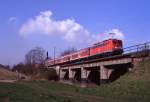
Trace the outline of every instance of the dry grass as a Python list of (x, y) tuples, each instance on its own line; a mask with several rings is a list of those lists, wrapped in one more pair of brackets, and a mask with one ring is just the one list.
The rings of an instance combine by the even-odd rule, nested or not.
[(0, 68), (0, 80), (16, 80), (17, 78), (17, 73), (13, 72), (3, 68)]
[(28, 78), (24, 75), (19, 73), (13, 72), (4, 68), (0, 68), (0, 82), (14, 82), (12, 81), (17, 80), (18, 76), (21, 78), (21, 77)]

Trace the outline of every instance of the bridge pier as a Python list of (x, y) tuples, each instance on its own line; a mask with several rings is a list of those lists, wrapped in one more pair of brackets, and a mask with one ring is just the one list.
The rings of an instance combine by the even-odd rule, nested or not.
[(72, 81), (73, 79), (74, 73), (69, 67), (68, 71), (69, 69), (69, 80)]
[(81, 67), (81, 87), (86, 87), (87, 86), (88, 78), (90, 72), (91, 71), (83, 67)]
[(60, 70), (59, 73), (59, 78), (60, 80), (64, 80), (68, 78), (68, 70), (66, 69), (62, 69), (64, 70)]
[(86, 69), (82, 67), (81, 70), (81, 83), (85, 83), (87, 80), (87, 73)]
[(73, 69), (69, 68), (69, 79), (72, 83), (73, 82), (79, 81), (80, 75), (78, 74), (79, 72), (78, 73), (79, 69)]
[(100, 68), (100, 84), (104, 84), (109, 82), (110, 76), (114, 70), (115, 69), (110, 69), (105, 66), (101, 65)]

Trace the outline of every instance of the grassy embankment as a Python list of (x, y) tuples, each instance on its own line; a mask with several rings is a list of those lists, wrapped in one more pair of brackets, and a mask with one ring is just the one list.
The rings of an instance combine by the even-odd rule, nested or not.
[(81, 88), (79, 87), (66, 85), (54, 82), (27, 82), (7, 83), (0, 83), (0, 102), (115, 102), (148, 102), (150, 99), (150, 61), (146, 61), (148, 62), (142, 63), (132, 72), (126, 74), (116, 81), (108, 85), (103, 85), (93, 88)]

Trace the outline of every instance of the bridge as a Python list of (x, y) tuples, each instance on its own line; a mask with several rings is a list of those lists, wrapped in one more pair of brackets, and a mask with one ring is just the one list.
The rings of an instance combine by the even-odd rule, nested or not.
[(147, 58), (150, 58), (150, 42), (147, 42), (147, 43), (131, 46), (123, 49), (124, 53), (120, 55), (111, 56), (103, 58), (99, 58), (86, 61), (79, 62), (77, 63), (73, 63), (58, 65), (49, 66), (47, 63), (47, 67), (49, 68), (55, 68), (59, 76), (60, 81), (63, 82), (79, 83), (84, 86), (89, 83), (92, 83), (100, 85), (101, 84), (112, 82), (119, 78), (122, 75), (129, 71), (132, 71), (137, 64), (138, 63), (143, 60)]

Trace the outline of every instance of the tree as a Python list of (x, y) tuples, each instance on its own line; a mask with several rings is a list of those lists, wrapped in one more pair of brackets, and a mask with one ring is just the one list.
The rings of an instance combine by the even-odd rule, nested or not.
[(61, 53), (60, 56), (65, 56), (66, 55), (77, 51), (77, 49), (73, 47), (72, 47), (70, 48), (69, 48)]
[(45, 61), (46, 57), (46, 53), (44, 49), (41, 47), (36, 47), (32, 49), (25, 55), (25, 63), (28, 64), (41, 64)]
[(26, 75), (31, 75), (35, 72), (36, 72), (37, 69), (35, 69), (33, 64), (31, 65), (32, 64), (27, 64), (19, 63), (15, 65), (14, 65), (12, 69), (13, 72), (19, 71), (17, 72), (22, 73)]

